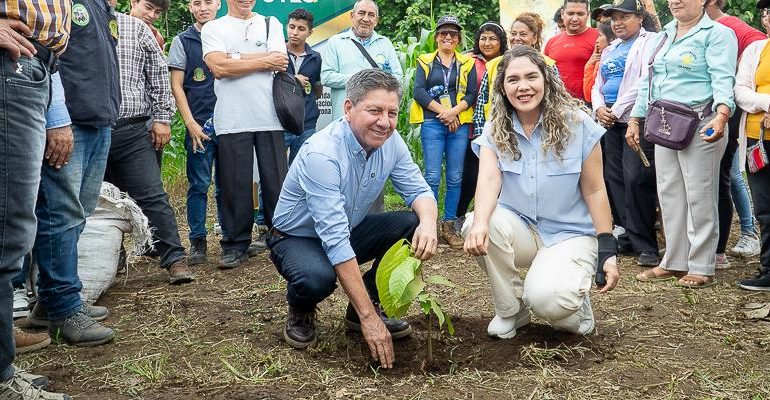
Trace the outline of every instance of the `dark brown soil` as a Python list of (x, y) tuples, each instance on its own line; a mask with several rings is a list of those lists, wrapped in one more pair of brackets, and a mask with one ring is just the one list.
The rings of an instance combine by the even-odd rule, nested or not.
[(285, 285), (264, 253), (235, 270), (221, 271), (214, 268), (218, 255), (215, 243), (209, 243), (211, 264), (198, 269), (198, 280), (180, 287), (166, 285), (166, 277), (153, 260), (143, 259), (129, 268), (129, 275), (120, 275), (111, 291), (99, 301), (113, 312), (105, 324), (115, 329), (118, 337), (112, 344), (93, 348), (76, 348), (58, 345), (18, 358), (18, 365), (51, 377), (53, 389), (74, 395), (78, 399), (355, 399), (360, 398), (403, 399), (637, 399), (660, 398), (770, 399), (770, 324), (743, 319), (741, 310), (745, 303), (770, 302), (770, 293), (753, 293), (739, 290), (733, 282), (754, 273), (756, 260), (732, 260), (733, 269), (718, 273), (719, 286), (698, 291), (676, 288), (672, 283), (642, 284), (632, 278), (640, 270), (628, 256), (621, 259), (623, 274), (620, 286), (608, 295), (593, 294), (598, 334), (587, 337), (558, 332), (539, 321), (522, 329), (513, 340), (496, 340), (486, 336), (486, 326), (492, 315), (491, 297), (486, 277), (474, 260), (442, 245), (439, 255), (424, 267), (432, 273), (443, 273), (460, 287), (456, 290), (442, 289), (437, 292), (457, 329), (454, 338), (444, 334), (434, 341), (436, 362), (429, 366), (425, 361), (426, 321), (416, 306), (408, 317), (416, 332), (411, 338), (396, 342), (396, 364), (394, 370), (383, 370), (369, 360), (368, 351), (357, 333), (346, 332), (341, 321), (347, 301), (340, 290), (319, 306), (319, 345), (307, 351), (292, 350), (283, 343), (282, 330), (285, 319)]

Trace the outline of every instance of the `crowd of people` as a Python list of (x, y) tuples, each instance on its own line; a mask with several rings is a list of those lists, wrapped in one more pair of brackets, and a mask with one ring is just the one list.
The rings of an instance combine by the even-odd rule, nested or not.
[[(635, 278), (645, 283), (676, 279), (679, 286), (697, 289), (716, 284), (716, 270), (729, 268), (727, 245), (735, 207), (740, 221), (740, 236), (730, 255), (760, 258), (760, 274), (737, 283), (743, 290), (770, 291), (770, 175), (765, 147), (770, 127), (770, 45), (767, 34), (724, 12), (726, 0), (668, 0), (673, 20), (662, 27), (652, 1), (619, 0), (591, 11), (587, 0), (567, 0), (553, 18), (559, 30), (548, 41), (542, 16), (527, 11), (515, 17), (509, 28), (489, 20), (468, 36), (457, 16), (443, 15), (434, 25), (436, 51), (418, 56), (414, 76), (406, 78), (392, 41), (375, 31), (380, 13), (375, 0), (356, 0), (350, 15), (351, 28), (329, 38), (319, 53), (306, 43), (314, 28), (314, 15), (301, 7), (290, 12), (287, 24), (253, 11), (255, 1), (227, 0), (228, 14), (216, 19), (220, 0), (188, 0), (194, 23), (168, 45), (153, 24), (169, 6), (169, 0), (132, 0), (130, 14), (115, 12), (115, 0), (54, 0), (41, 8), (36, 0), (21, 0), (16, 8), (0, 2), (0, 59), (3, 144), (0, 273), (0, 399), (69, 399), (67, 395), (45, 391), (48, 379), (13, 367), (14, 354), (39, 349), (54, 341), (80, 347), (109, 343), (116, 334), (102, 323), (111, 314), (107, 308), (81, 302), (77, 242), (96, 204), (103, 181), (112, 183), (138, 203), (153, 229), (154, 246), (143, 255), (155, 257), (173, 285), (195, 280), (195, 266), (209, 262), (206, 223), (209, 190), (213, 182), (221, 250), (219, 269), (234, 269), (265, 249), (287, 284), (286, 342), (298, 350), (316, 344), (316, 309), (340, 284), (349, 300), (344, 326), (362, 333), (374, 359), (387, 369), (394, 364), (393, 340), (411, 335), (409, 322), (388, 317), (380, 307), (375, 277), (380, 258), (399, 239), (409, 239), (417, 259), (428, 260), (436, 253), (439, 240), (476, 258), (489, 277), (494, 313), (486, 333), (507, 340), (536, 316), (558, 329), (585, 336), (596, 330), (589, 292), (595, 281), (601, 295), (615, 288), (620, 278), (617, 255), (632, 255), (643, 270)], [(170, 142), (170, 123), (177, 110), (186, 127), (188, 252), (183, 246), (177, 220), (161, 181), (162, 150)], [(285, 130), (273, 104), (273, 72), (289, 72), (304, 90), (304, 129), (298, 133)], [(402, 96), (412, 96), (408, 120), (419, 127), (424, 165), (418, 166), (396, 128)], [(388, 178), (410, 211), (384, 211), (383, 191)], [(317, 131), (322, 87), (330, 88), (333, 122)], [(25, 333), (14, 326), (13, 318), (24, 318), (47, 333)], [(36, 300), (30, 308), (28, 268), (37, 265)], [(770, 29), (770, 0), (758, 0), (764, 28)], [(264, 236), (253, 240), (255, 223), (268, 226)], [(404, 93), (401, 82), (413, 77), (413, 93)], [(438, 216), (442, 174), (444, 179), (443, 215)], [(254, 196), (259, 196), (260, 217), (254, 218)], [(373, 265), (362, 275), (358, 266), (371, 260)]]

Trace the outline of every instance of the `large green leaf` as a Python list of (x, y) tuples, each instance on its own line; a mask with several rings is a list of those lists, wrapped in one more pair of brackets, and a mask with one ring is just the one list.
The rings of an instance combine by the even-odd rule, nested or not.
[(431, 298), (430, 300), (431, 310), (437, 317), (439, 323), (439, 327), (440, 329), (443, 325), (445, 320), (445, 316), (443, 311), (438, 303), (438, 302)]
[(392, 270), (389, 280), (389, 287), (388, 285), (390, 296), (396, 301), (396, 305), (400, 305), (399, 301), (401, 298), (407, 286), (415, 277), (415, 271), (416, 267), (415, 264), (419, 264), (419, 260), (409, 257)]
[[(386, 314), (391, 317), (403, 316), (408, 310), (409, 304), (404, 305), (400, 303), (400, 298), (407, 286), (414, 278), (415, 272), (419, 266), (419, 259), (416, 266), (413, 261), (409, 261), (411, 252), (411, 249), (406, 241), (402, 239), (395, 243), (385, 254), (381, 260), (376, 273), (376, 284), (379, 294), (379, 300)], [(391, 278), (393, 278), (393, 286), (399, 292), (394, 294), (391, 284)]]
[(402, 305), (407, 305), (412, 303), (425, 288), (425, 282), (417, 275), (407, 286), (405, 290), (400, 298), (399, 303)]

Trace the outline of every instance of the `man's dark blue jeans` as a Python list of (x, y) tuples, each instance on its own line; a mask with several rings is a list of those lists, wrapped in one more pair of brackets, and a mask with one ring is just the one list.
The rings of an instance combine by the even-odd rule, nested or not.
[[(335, 267), (331, 264), (319, 238), (310, 238), (290, 236), (278, 237), (272, 234), (268, 236), (267, 244), (271, 251), (271, 259), (279, 272), (287, 281), (287, 300), (289, 305), (304, 311), (312, 311), (316, 305), (333, 293), (337, 286), (337, 277)], [(403, 238), (411, 240), (419, 221), (415, 213), (406, 211), (399, 211), (367, 215), (361, 223), (351, 231), (350, 242), (359, 264), (375, 260), (372, 266), (363, 276), (364, 284), (373, 301), (379, 300), (376, 284), (376, 272), (380, 259), (393, 244)]]
[[(184, 143), (187, 154), (186, 172), (189, 184), (187, 195), (187, 220), (190, 228), (189, 237), (191, 241), (195, 239), (203, 239), (207, 238), (206, 220), (208, 200), (208, 191), (212, 181), (212, 172), (216, 167), (216, 158), (218, 145), (216, 136), (212, 137), (210, 141), (204, 141), (204, 152), (194, 152), (192, 146), (192, 141), (188, 131)], [(222, 197), (217, 170), (213, 180), (215, 184), (215, 199), (217, 207), (217, 221), (221, 223), (221, 201)]]
[(36, 230), (35, 207), (40, 179), (40, 173), (46, 137), (45, 130), (45, 113), (49, 99), (50, 75), (39, 59), (22, 57), (17, 61), (13, 61), (6, 50), (0, 50), (0, 122), (0, 183), (0, 288), (0, 383), (9, 380), (14, 374), (13, 362), (15, 350), (12, 313), (13, 293), (11, 281), (21, 270), (23, 257), (32, 249)]
[(58, 170), (44, 162), (42, 169), (42, 177), (36, 211), (38, 219), (38, 229), (33, 253), (39, 269), (38, 293), (40, 302), (45, 305), (51, 320), (62, 319), (75, 313), (82, 305), (80, 294), (82, 284), (78, 276), (78, 254), (77, 245), (88, 216), (94, 211), (100, 192), (111, 138), (109, 126), (101, 128), (72, 124), (74, 142), (73, 151), (68, 163)]

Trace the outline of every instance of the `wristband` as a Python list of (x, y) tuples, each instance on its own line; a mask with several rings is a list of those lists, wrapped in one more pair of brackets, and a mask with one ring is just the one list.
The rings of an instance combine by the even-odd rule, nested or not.
[(595, 281), (598, 287), (602, 287), (606, 285), (606, 278), (603, 270), (603, 266), (607, 259), (614, 256), (617, 256), (617, 240), (612, 233), (602, 233), (597, 236), (598, 250), (597, 265)]
[(638, 121), (634, 119), (630, 119), (628, 122), (629, 125), (633, 125), (640, 126), (640, 125)]

